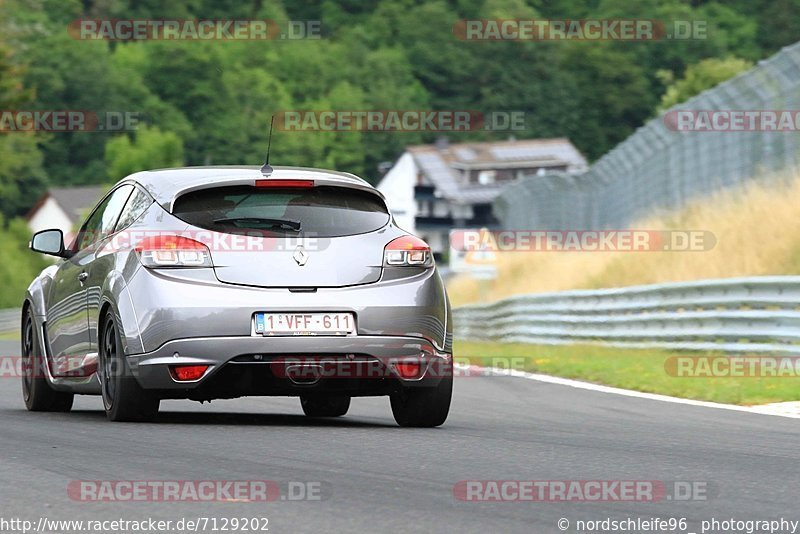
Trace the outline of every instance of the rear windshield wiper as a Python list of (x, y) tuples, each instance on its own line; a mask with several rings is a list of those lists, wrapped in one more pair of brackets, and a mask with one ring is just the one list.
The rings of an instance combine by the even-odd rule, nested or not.
[(296, 220), (271, 218), (245, 217), (235, 217), (231, 218), (220, 218), (213, 221), (215, 224), (226, 225), (233, 225), (239, 227), (242, 225), (251, 226), (251, 225), (264, 226), (271, 228), (277, 228), (295, 231), (300, 231), (301, 227), (301, 222)]

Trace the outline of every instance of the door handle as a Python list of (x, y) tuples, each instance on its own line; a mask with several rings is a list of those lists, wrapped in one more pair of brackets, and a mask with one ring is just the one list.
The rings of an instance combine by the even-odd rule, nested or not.
[(78, 277), (79, 282), (83, 283), (84, 282), (88, 279), (89, 275), (88, 273), (84, 272), (83, 272), (79, 274)]

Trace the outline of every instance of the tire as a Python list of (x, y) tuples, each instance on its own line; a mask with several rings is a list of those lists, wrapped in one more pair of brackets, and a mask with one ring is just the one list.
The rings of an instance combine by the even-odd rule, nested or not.
[(451, 403), (453, 384), (452, 376), (442, 377), (438, 385), (433, 387), (417, 386), (401, 386), (399, 390), (390, 396), (392, 412), (395, 420), (400, 427), (423, 427), (427, 428), (440, 426), (446, 421)]
[(351, 399), (349, 396), (318, 397), (310, 397), (300, 396), (301, 406), (306, 416), (313, 417), (337, 417), (344, 416), (349, 410)]
[(23, 316), (21, 345), (22, 365), (22, 387), (23, 399), (28, 410), (40, 412), (69, 412), (73, 406), (74, 394), (54, 390), (48, 382), (45, 373), (44, 365), (45, 355), (41, 349), (38, 336), (36, 332), (36, 327), (31, 310), (28, 308)]
[(101, 392), (105, 411), (109, 420), (118, 422), (151, 421), (156, 417), (161, 399), (141, 387), (131, 372), (122, 349), (121, 337), (113, 315), (110, 311), (104, 319), (99, 338), (99, 351), (98, 374), (101, 385)]

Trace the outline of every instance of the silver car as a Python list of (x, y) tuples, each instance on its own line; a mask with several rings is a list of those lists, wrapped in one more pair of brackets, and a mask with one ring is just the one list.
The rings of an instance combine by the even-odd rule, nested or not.
[(353, 397), (390, 395), (393, 416), (400, 426), (433, 427), (445, 422), (453, 393), (452, 321), (446, 292), (427, 244), (397, 227), (380, 192), (355, 175), (315, 169), (280, 167), (272, 169), (239, 166), (183, 168), (140, 172), (121, 180), (96, 206), (69, 245), (60, 230), (46, 230), (33, 235), (31, 250), (62, 258), (39, 275), (28, 288), (22, 311), (23, 396), (29, 411), (70, 411), (75, 394), (101, 395), (108, 418), (114, 421), (150, 420), (157, 415), (160, 399), (189, 399), (199, 401), (246, 396), (298, 396), (305, 414), (312, 417), (344, 416)]

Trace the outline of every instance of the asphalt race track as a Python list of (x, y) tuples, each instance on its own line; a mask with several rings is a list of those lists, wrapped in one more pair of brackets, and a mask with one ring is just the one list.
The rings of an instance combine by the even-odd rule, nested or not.
[[(297, 398), (258, 398), (200, 404), (187, 401), (163, 401), (159, 420), (152, 424), (112, 424), (106, 420), (99, 397), (78, 397), (71, 414), (30, 413), (24, 410), (18, 378), (3, 377), (0, 381), (0, 496), (3, 518), (79, 520), (153, 518), (167, 520), (203, 517), (268, 517), (270, 532), (559, 532), (558, 519), (567, 518), (574, 533), (576, 520), (687, 517), (690, 532), (699, 532), (699, 521), (706, 519), (800, 519), (798, 422), (792, 419), (663, 403), (505, 377), (463, 378), (457, 382), (454, 403), (447, 425), (433, 430), (400, 429), (391, 418), (388, 398), (354, 400), (349, 415), (337, 420), (312, 420), (303, 416)], [(644, 502), (467, 502), (454, 498), (453, 486), (461, 480), (534, 480), (623, 480), (702, 481), (710, 488), (708, 500)], [(316, 482), (322, 490), (322, 500), (255, 502), (82, 502), (68, 497), (67, 486), (72, 480), (256, 480)], [(17, 355), (17, 342), (0, 342), (1, 354)]]

